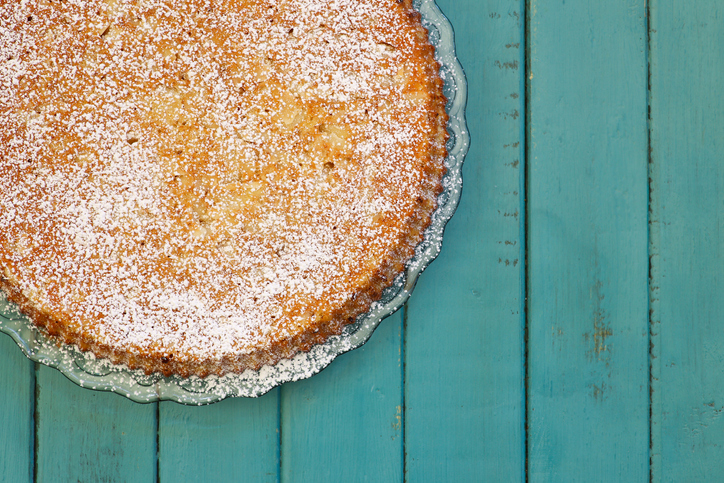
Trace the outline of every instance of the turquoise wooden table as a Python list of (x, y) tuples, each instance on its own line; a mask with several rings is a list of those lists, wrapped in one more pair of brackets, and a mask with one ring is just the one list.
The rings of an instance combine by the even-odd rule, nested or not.
[(0, 481), (246, 481), (320, 482), (617, 481), (724, 481), (724, 198), (724, 3), (717, 0), (527, 0), (438, 0), (456, 30), (457, 52), (469, 79), (468, 121), (472, 136), (462, 204), (448, 227), (442, 254), (423, 275), (406, 308), (384, 321), (367, 345), (340, 358), (313, 379), (285, 385), (258, 399), (232, 399), (203, 408), (167, 403), (140, 405), (116, 395), (77, 388), (57, 371), (29, 363), (8, 336), (0, 337)]

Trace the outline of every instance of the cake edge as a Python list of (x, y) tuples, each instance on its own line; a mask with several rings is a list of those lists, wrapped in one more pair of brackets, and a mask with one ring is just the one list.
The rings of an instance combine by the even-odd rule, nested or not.
[(422, 163), (426, 195), (418, 198), (417, 209), (408, 220), (405, 235), (382, 263), (380, 267), (371, 277), (367, 287), (359, 292), (342, 307), (331, 314), (328, 319), (323, 319), (294, 336), (275, 341), (270, 347), (245, 354), (202, 361), (194, 360), (175, 361), (172, 355), (152, 354), (139, 355), (80, 337), (66, 328), (66, 324), (33, 305), (32, 301), (0, 270), (0, 288), (6, 295), (9, 301), (17, 305), (20, 311), (31, 319), (33, 324), (43, 329), (58, 346), (73, 345), (83, 352), (92, 352), (98, 359), (107, 359), (116, 364), (123, 364), (133, 370), (140, 369), (147, 374), (160, 373), (167, 377), (175, 375), (185, 378), (195, 375), (202, 378), (212, 375), (222, 376), (229, 373), (240, 374), (247, 370), (257, 371), (267, 365), (272, 366), (325, 342), (332, 336), (340, 335), (346, 326), (354, 323), (358, 316), (364, 314), (403, 271), (414, 255), (416, 247), (424, 240), (424, 231), (430, 226), (433, 215), (438, 208), (437, 199), (443, 189), (442, 181), (446, 171), (444, 161), (447, 156), (446, 143), (449, 137), (447, 126), (449, 117), (445, 109), (447, 100), (443, 93), (443, 81), (439, 74), (441, 66), (434, 58), (435, 48), (429, 41), (428, 30), (422, 25), (420, 13), (413, 8), (411, 0), (402, 0), (399, 5), (405, 10), (412, 25), (428, 43), (423, 46), (422, 58), (431, 87), (428, 111), (433, 129), (430, 145), (430, 151)]

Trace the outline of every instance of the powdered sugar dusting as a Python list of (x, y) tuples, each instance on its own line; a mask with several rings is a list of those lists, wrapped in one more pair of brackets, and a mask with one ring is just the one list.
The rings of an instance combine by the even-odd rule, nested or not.
[(38, 0), (0, 5), (0, 247), (1, 276), (18, 286), (28, 300), (45, 313), (67, 314), (81, 336), (119, 349), (199, 360), (208, 357), (218, 359), (268, 347), (274, 341), (290, 337), (314, 321), (328, 317), (363, 290), (372, 274), (404, 241), (405, 232), (421, 201), (431, 193), (421, 153), (429, 152), (434, 128), (428, 113), (427, 73), (413, 61), (421, 48), (418, 35), (392, 0), (201, 1), (148, 0), (131, 2), (71, 0), (57, 4)]

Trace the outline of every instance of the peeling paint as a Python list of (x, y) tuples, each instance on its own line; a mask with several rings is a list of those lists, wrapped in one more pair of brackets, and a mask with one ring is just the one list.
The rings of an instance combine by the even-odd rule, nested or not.
[(606, 392), (609, 387), (603, 381), (599, 384), (591, 384), (588, 386), (590, 390), (590, 396), (597, 402), (601, 402), (607, 398), (607, 394)]
[(519, 64), (517, 60), (514, 60), (510, 62), (502, 62), (498, 60), (497, 59), (494, 63), (494, 65), (495, 65), (501, 69), (505, 69), (518, 70)]
[(498, 261), (499, 264), (505, 264), (503, 265), (508, 266), (512, 265), (514, 267), (518, 265), (519, 260), (517, 259), (512, 260), (508, 259), (503, 260), (502, 258), (499, 258)]
[(393, 430), (396, 432), (392, 439), (396, 439), (397, 433), (401, 430), (402, 424), (402, 406), (398, 405), (397, 407), (396, 405), (396, 411), (395, 420), (392, 424)]
[(593, 312), (593, 332), (587, 332), (583, 334), (584, 341), (588, 343), (593, 342), (593, 347), (587, 351), (588, 360), (607, 361), (610, 355), (609, 346), (606, 342), (607, 338), (613, 336), (613, 331), (607, 321), (608, 314), (601, 305), (606, 296), (601, 291), (603, 285), (601, 281), (597, 281), (591, 289), (590, 296), (594, 303)]

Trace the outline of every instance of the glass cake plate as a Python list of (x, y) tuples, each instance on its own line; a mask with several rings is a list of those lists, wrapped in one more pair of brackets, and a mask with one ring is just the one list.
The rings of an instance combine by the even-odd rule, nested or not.
[(18, 311), (16, 306), (6, 300), (0, 291), (0, 330), (10, 335), (31, 360), (57, 369), (79, 386), (121, 394), (134, 401), (144, 403), (166, 400), (192, 405), (210, 404), (228, 397), (259, 397), (282, 383), (308, 378), (322, 370), (341, 354), (364, 344), (382, 320), (402, 307), (409, 297), (420, 274), (440, 252), (444, 228), (452, 216), (459, 202), (462, 186), (462, 164), (469, 146), (469, 135), (465, 121), (465, 110), (467, 87), (463, 70), (455, 54), (453, 28), (432, 0), (416, 0), (413, 5), (421, 13), (423, 25), (428, 29), (430, 40), (436, 49), (436, 57), (441, 66), (440, 74), (444, 82), (444, 93), (447, 98), (446, 110), (449, 115), (448, 131), (450, 136), (448, 143), (447, 171), (443, 181), (443, 191), (438, 199), (438, 208), (433, 215), (431, 224), (406, 269), (371, 307), (369, 311), (361, 315), (338, 336), (331, 337), (326, 343), (315, 346), (307, 353), (301, 353), (289, 360), (284, 360), (273, 366), (266, 366), (257, 371), (202, 378), (194, 376), (185, 379), (178, 376), (165, 377), (160, 374), (147, 375), (139, 370), (132, 370), (123, 365), (116, 365), (105, 359), (98, 359), (91, 353), (82, 352), (75, 346), (59, 345)]

